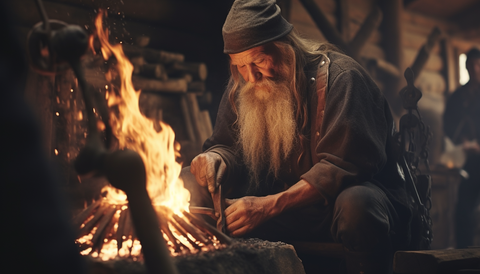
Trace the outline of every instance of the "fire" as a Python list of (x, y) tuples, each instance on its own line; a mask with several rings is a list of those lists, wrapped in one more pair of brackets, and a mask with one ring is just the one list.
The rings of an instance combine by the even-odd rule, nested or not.
[[(189, 211), (190, 194), (179, 177), (182, 167), (178, 160), (180, 156), (180, 146), (175, 140), (175, 135), (171, 127), (167, 124), (160, 122), (160, 131), (155, 130), (154, 122), (141, 114), (139, 104), (140, 90), (135, 90), (131, 78), (133, 70), (133, 66), (125, 55), (121, 44), (111, 45), (108, 40), (108, 29), (103, 28), (103, 11), (99, 11), (95, 21), (96, 31), (96, 36), (100, 42), (103, 57), (106, 61), (113, 56), (118, 64), (104, 76), (110, 82), (114, 79), (116, 84), (106, 85), (106, 97), (110, 111), (110, 121), (113, 133), (118, 140), (119, 149), (127, 148), (135, 151), (140, 154), (145, 165), (147, 177), (147, 190), (154, 206), (164, 219), (173, 221), (161, 224), (165, 239), (173, 254), (187, 248), (191, 251), (212, 249), (196, 239), (189, 232), (182, 229), (181, 224), (187, 219), (184, 214)], [(82, 254), (99, 257), (103, 260), (109, 260), (117, 256), (138, 258), (141, 254), (141, 246), (128, 224), (127, 196), (122, 191), (107, 185), (101, 192), (106, 194), (103, 200), (96, 203), (97, 212), (92, 209), (90, 219), (84, 219), (80, 227), (81, 237), (77, 239), (77, 244), (84, 247)], [(111, 222), (103, 227), (97, 224), (93, 229), (85, 226), (89, 221), (103, 214), (108, 215), (110, 211)], [(95, 246), (96, 228), (104, 230), (98, 234), (105, 238), (100, 245)], [(220, 242), (214, 237), (205, 241), (213, 242), (212, 246), (218, 247)], [(93, 35), (90, 39), (90, 46), (93, 50)]]
[[(154, 205), (164, 206), (179, 215), (183, 211), (188, 211), (190, 194), (183, 186), (183, 182), (178, 178), (182, 167), (178, 162), (180, 145), (175, 142), (175, 134), (169, 125), (160, 121), (161, 131), (157, 132), (152, 121), (144, 116), (141, 112), (138, 104), (141, 91), (135, 91), (132, 81), (133, 66), (125, 55), (121, 44), (111, 45), (108, 40), (108, 30), (103, 28), (102, 24), (103, 18), (103, 12), (99, 12), (95, 22), (98, 38), (101, 44), (101, 49), (104, 59), (108, 60), (113, 54), (117, 61), (117, 70), (107, 72), (107, 79), (112, 78), (115, 72), (120, 82), (117, 94), (113, 89), (107, 90), (108, 107), (118, 109), (118, 113), (111, 112), (110, 119), (113, 132), (119, 142), (119, 148), (129, 148), (139, 153), (145, 164), (147, 176), (147, 189)], [(115, 194), (108, 191), (107, 199), (118, 199)]]

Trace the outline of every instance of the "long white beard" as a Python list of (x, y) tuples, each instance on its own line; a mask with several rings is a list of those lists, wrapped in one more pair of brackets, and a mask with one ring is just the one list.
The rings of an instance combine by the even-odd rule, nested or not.
[(259, 84), (246, 83), (239, 91), (238, 100), (238, 111), (239, 141), (243, 150), (244, 160), (249, 169), (257, 188), (258, 186), (260, 172), (266, 168), (271, 173), (278, 177), (281, 165), (290, 154), (294, 146), (296, 139), (296, 125), (294, 111), (294, 100), (287, 81), (283, 81), (278, 83), (266, 78)]

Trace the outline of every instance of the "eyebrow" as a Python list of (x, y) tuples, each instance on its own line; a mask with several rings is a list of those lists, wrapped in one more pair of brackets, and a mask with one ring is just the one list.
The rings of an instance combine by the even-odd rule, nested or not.
[[(251, 63), (256, 63), (254, 62), (262, 59), (265, 59), (268, 55), (264, 52), (262, 51), (257, 54), (256, 54), (255, 58), (253, 58)], [(230, 58), (231, 60), (231, 64), (237, 66), (238, 64), (232, 60), (232, 58)]]

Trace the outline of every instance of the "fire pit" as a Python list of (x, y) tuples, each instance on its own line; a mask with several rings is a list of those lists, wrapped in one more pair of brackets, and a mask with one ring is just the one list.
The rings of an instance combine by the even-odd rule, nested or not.
[[(177, 256), (172, 258), (173, 262), (176, 266), (179, 273), (192, 274), (209, 274), (213, 273), (234, 274), (256, 273), (267, 274), (300, 274), (305, 273), (303, 266), (294, 249), (292, 246), (282, 242), (270, 242), (254, 238), (250, 239), (234, 239), (231, 244), (221, 249), (210, 251), (200, 252), (196, 254), (186, 254)], [(102, 262), (99, 258), (87, 257), (92, 268), (107, 269), (117, 274), (143, 274), (147, 273), (144, 264), (140, 261), (135, 261), (131, 259), (115, 259)]]
[[(87, 35), (82, 28), (72, 25), (62, 25), (54, 32), (50, 27), (50, 21), (43, 10), (41, 0), (36, 0), (45, 22), (36, 27), (29, 36), (32, 52), (38, 53), (38, 44), (47, 52), (30, 56), (33, 60), (49, 66), (38, 66), (39, 71), (55, 73), (62, 64), (68, 63), (75, 73), (83, 95), (88, 124), (88, 130), (85, 147), (79, 152), (74, 164), (79, 176), (104, 176), (111, 184), (102, 189), (103, 197), (94, 202), (74, 218), (73, 222), (78, 231), (77, 245), (93, 267), (106, 267), (118, 273), (303, 273), (303, 267), (292, 246), (282, 243), (273, 243), (255, 239), (234, 241), (199, 217), (190, 212), (189, 202), (190, 194), (184, 187), (180, 178), (181, 164), (178, 160), (180, 148), (172, 128), (163, 122), (155, 123), (140, 112), (138, 101), (141, 91), (134, 89), (131, 78), (133, 67), (125, 55), (121, 44), (111, 45), (108, 39), (108, 30), (103, 28), (102, 23), (104, 12), (100, 10), (95, 23), (97, 32), (87, 39)], [(87, 48), (87, 42), (94, 54), (100, 54), (113, 65), (108, 67), (105, 78), (110, 84), (106, 86), (105, 100), (88, 88), (80, 58)], [(99, 50), (94, 47), (94, 39), (102, 46)]]
[[(126, 204), (120, 205), (112, 204), (105, 200), (97, 200), (75, 217), (73, 221), (74, 227), (78, 229), (78, 238), (76, 242), (80, 249), (82, 255), (89, 255), (104, 261), (117, 258), (128, 258), (135, 261), (142, 260), (141, 249), (141, 245), (138, 238), (135, 233), (133, 224), (131, 218), (131, 213)], [(172, 256), (176, 256), (188, 254), (194, 254), (203, 251), (208, 251), (222, 248), (231, 243), (231, 239), (227, 236), (216, 229), (201, 218), (189, 212), (183, 212), (182, 216), (174, 214), (167, 208), (158, 205), (155, 209), (159, 217), (160, 225), (158, 229), (162, 231), (163, 237)], [(164, 216), (171, 216), (167, 221)]]

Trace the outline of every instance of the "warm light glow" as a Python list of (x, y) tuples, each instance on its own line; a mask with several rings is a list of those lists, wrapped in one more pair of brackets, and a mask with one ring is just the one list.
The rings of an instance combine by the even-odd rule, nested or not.
[(469, 74), (466, 68), (466, 54), (463, 53), (459, 55), (459, 81), (460, 85), (462, 85), (466, 84), (469, 80)]
[(59, 153), (57, 149), (54, 149), (55, 156), (56, 155), (60, 154)]
[[(100, 11), (95, 21), (96, 33), (101, 46), (101, 51), (104, 59), (108, 60), (113, 56), (116, 60), (116, 67), (111, 68), (105, 75), (108, 82), (114, 81), (121, 84), (117, 86), (111, 83), (105, 86), (108, 105), (111, 110), (109, 118), (113, 133), (118, 140), (120, 149), (126, 148), (136, 151), (142, 158), (145, 165), (147, 177), (147, 190), (152, 202), (165, 219), (171, 219), (174, 214), (185, 219), (182, 212), (189, 211), (190, 192), (184, 188), (183, 183), (179, 177), (182, 166), (177, 160), (180, 156), (180, 145), (175, 140), (175, 135), (171, 127), (163, 122), (159, 122), (161, 130), (157, 132), (154, 126), (154, 122), (141, 114), (139, 107), (139, 98), (141, 91), (134, 89), (131, 78), (133, 70), (133, 66), (125, 55), (121, 44), (111, 45), (108, 40), (108, 30), (103, 28), (103, 19), (104, 11)], [(101, 258), (103, 260), (113, 259), (117, 256), (124, 257), (131, 257), (135, 260), (141, 258), (141, 244), (132, 234), (124, 234), (118, 239), (115, 235), (120, 226), (118, 223), (121, 215), (128, 208), (127, 197), (124, 192), (109, 185), (100, 190), (105, 194), (103, 201), (112, 204), (119, 205), (112, 219), (112, 224), (105, 236), (101, 250), (84, 249), (82, 254)], [(182, 245), (186, 247), (191, 252), (197, 252), (191, 242), (197, 241), (190, 234), (188, 239), (180, 233), (170, 224), (166, 224)], [(92, 244), (93, 231), (76, 242), (82, 244)], [(184, 252), (185, 248), (179, 251), (171, 241), (165, 235), (170, 252)], [(106, 127), (100, 120), (96, 125), (101, 131)], [(90, 38), (90, 49), (94, 49), (93, 43), (95, 39)], [(77, 120), (83, 119), (83, 115), (79, 111)], [(89, 217), (81, 226), (83, 227), (93, 217)], [(121, 241), (121, 248), (117, 246), (117, 241)], [(205, 251), (213, 247), (205, 247)]]
[(77, 120), (79, 121), (83, 120), (83, 112), (80, 110), (79, 109), (77, 116)]
[(121, 44), (112, 45), (108, 40), (108, 30), (103, 28), (103, 12), (99, 12), (95, 23), (103, 57), (106, 61), (113, 55), (117, 61), (117, 66), (115, 73), (121, 82), (116, 94), (114, 88), (108, 89), (108, 107), (113, 108), (118, 108), (119, 114), (111, 113), (110, 119), (113, 132), (119, 141), (119, 147), (131, 149), (139, 153), (145, 164), (147, 176), (147, 189), (154, 205), (163, 205), (179, 215), (183, 211), (188, 211), (190, 194), (183, 186), (183, 182), (178, 178), (182, 167), (177, 161), (180, 155), (175, 140), (175, 135), (171, 127), (163, 122), (159, 122), (162, 129), (160, 133), (156, 131), (152, 120), (148, 119), (140, 112), (139, 105), (140, 90), (135, 90), (132, 81), (133, 66), (124, 53)]

